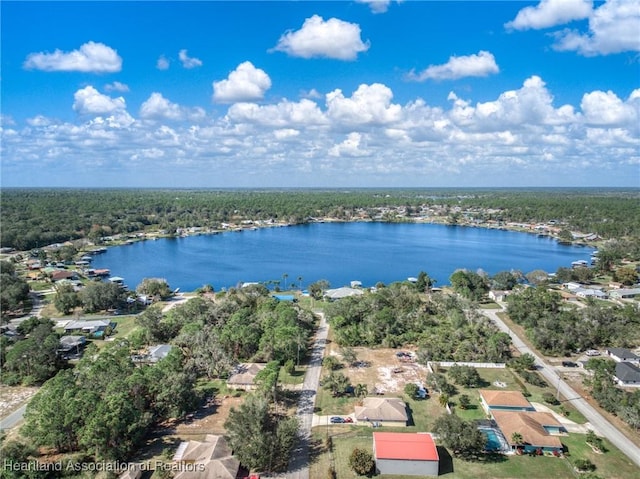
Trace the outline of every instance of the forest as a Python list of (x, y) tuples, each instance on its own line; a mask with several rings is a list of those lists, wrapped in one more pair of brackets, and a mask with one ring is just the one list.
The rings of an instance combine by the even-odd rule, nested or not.
[(74, 239), (87, 238), (95, 241), (105, 236), (142, 231), (163, 230), (170, 234), (183, 227), (219, 228), (222, 223), (246, 220), (274, 220), (295, 224), (307, 222), (319, 217), (330, 217), (345, 221), (377, 218), (379, 207), (405, 207), (409, 218), (422, 207), (441, 206), (447, 215), (443, 221), (456, 222), (460, 214), (446, 212), (455, 207), (461, 208), (469, 219), (509, 222), (557, 222), (567, 229), (595, 233), (604, 238), (628, 236), (640, 238), (640, 190), (627, 189), (380, 189), (325, 190), (317, 189), (266, 190), (150, 189), (33, 189), (7, 188), (2, 191), (2, 219), (1, 246), (24, 251)]

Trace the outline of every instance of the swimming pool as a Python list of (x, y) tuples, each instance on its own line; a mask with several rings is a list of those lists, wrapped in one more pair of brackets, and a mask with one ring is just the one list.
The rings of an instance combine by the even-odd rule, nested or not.
[(486, 451), (508, 451), (509, 447), (506, 441), (500, 432), (495, 429), (491, 428), (478, 428), (487, 438), (487, 442), (485, 448)]

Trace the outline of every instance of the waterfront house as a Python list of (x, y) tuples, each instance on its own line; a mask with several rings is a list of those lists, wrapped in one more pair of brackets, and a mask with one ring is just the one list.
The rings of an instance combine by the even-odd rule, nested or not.
[(75, 354), (79, 355), (86, 345), (86, 340), (85, 336), (77, 335), (68, 335), (60, 337), (58, 352), (63, 355)]
[[(566, 431), (562, 425), (551, 413), (542, 412), (496, 411), (491, 412), (496, 424), (513, 450), (517, 448), (527, 453), (539, 451), (546, 452), (559, 453), (563, 453), (563, 446), (558, 435), (565, 435)], [(519, 433), (522, 438), (522, 442), (517, 444), (512, 441), (513, 433)]]
[(373, 432), (373, 450), (377, 474), (431, 476), (438, 476), (439, 470), (439, 455), (432, 435), (428, 433), (411, 433)]
[(640, 387), (640, 368), (635, 364), (628, 362), (618, 362), (616, 365), (614, 375), (614, 379), (618, 385), (626, 387)]
[(355, 406), (355, 417), (358, 424), (376, 427), (382, 426), (399, 427), (403, 427), (407, 426), (408, 416), (405, 402), (398, 398), (365, 397), (361, 406)]
[(359, 289), (347, 287), (342, 287), (340, 288), (327, 290), (324, 294), (324, 297), (330, 300), (336, 300), (341, 299), (346, 297), (363, 295), (364, 293), (362, 289)]
[(266, 367), (266, 363), (242, 363), (237, 365), (227, 381), (227, 385), (232, 389), (253, 390), (257, 388), (257, 384), (255, 382), (256, 375)]
[(485, 411), (492, 416), (495, 411), (514, 411), (518, 412), (535, 411), (535, 409), (522, 393), (518, 391), (492, 390), (480, 390), (479, 392), (481, 400), (481, 403)]
[(621, 289), (611, 290), (609, 293), (611, 298), (618, 299), (629, 299), (637, 297), (635, 296), (640, 296), (640, 288), (633, 288), (631, 289)]
[(232, 455), (232, 450), (222, 435), (206, 434), (204, 441), (191, 440), (180, 444), (173, 458), (176, 473), (173, 477), (177, 479), (236, 479), (240, 465), (239, 461)]

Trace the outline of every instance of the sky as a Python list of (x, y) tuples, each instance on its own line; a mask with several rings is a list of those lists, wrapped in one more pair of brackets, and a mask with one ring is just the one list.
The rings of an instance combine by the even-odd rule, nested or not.
[(2, 187), (482, 187), (571, 186), (640, 187), (640, 0), (469, 1), (397, 1), (389, 0), (252, 2), (242, 1), (34, 2), (0, 2), (1, 31), (0, 180)]

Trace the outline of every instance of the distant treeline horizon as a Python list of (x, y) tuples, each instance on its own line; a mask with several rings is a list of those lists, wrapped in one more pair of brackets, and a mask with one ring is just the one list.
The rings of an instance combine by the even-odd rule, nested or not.
[(0, 246), (28, 250), (66, 241), (86, 238), (96, 241), (105, 236), (143, 231), (163, 230), (171, 233), (180, 228), (194, 227), (217, 228), (222, 224), (246, 220), (274, 220), (295, 224), (307, 223), (311, 218), (330, 217), (346, 221), (372, 219), (383, 207), (405, 207), (409, 215), (416, 214), (416, 207), (445, 206), (443, 221), (457, 222), (460, 217), (453, 209), (470, 212), (464, 217), (480, 223), (484, 221), (519, 222), (541, 222), (556, 221), (564, 229), (593, 233), (603, 238), (640, 237), (640, 188), (595, 187), (431, 188), (126, 188), (31, 188), (11, 187), (2, 189), (1, 231)]

